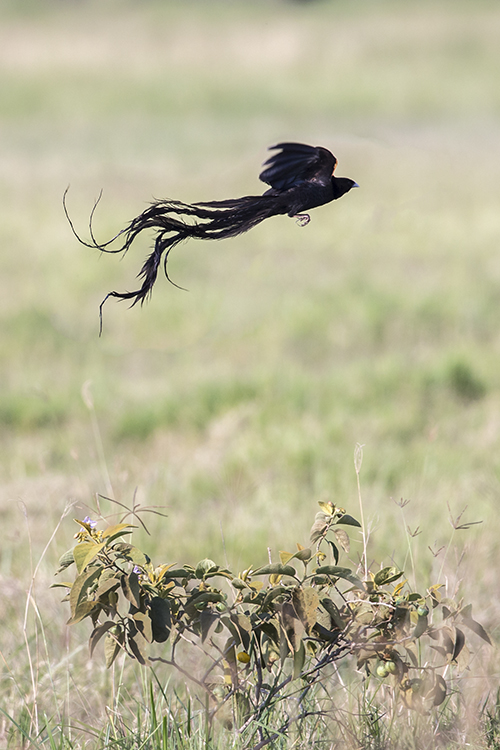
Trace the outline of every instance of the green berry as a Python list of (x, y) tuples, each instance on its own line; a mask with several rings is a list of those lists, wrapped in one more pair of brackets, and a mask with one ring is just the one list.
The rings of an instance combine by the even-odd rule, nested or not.
[(391, 661), (386, 662), (385, 667), (388, 673), (392, 674), (396, 674), (397, 672), (397, 666), (395, 662), (391, 660)]

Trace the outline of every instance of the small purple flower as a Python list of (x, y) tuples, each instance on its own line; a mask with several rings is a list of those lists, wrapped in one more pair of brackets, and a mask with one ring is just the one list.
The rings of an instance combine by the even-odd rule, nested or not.
[[(83, 518), (84, 523), (88, 524), (92, 530), (93, 529), (97, 526), (97, 521), (93, 521), (89, 516), (85, 516), (84, 520)], [(84, 531), (85, 531), (85, 529), (83, 527), (79, 530)]]

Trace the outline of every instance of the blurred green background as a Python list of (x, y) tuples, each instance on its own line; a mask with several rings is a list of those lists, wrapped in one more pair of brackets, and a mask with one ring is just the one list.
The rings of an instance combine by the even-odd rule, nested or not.
[[(500, 179), (500, 7), (496, 0), (265, 2), (214, 1), (17, 1), (0, 5), (0, 512), (3, 523), (0, 576), (16, 592), (26, 590), (28, 544), (35, 565), (68, 501), (78, 503), (60, 529), (41, 566), (37, 589), (58, 628), (64, 628), (56, 594), (46, 591), (58, 556), (72, 544), (73, 517), (88, 514), (97, 492), (124, 503), (163, 506), (169, 517), (159, 523), (150, 516), (151, 538), (136, 536), (159, 561), (195, 562), (206, 555), (240, 569), (306, 540), (319, 500), (330, 499), (356, 516), (359, 510), (353, 455), (356, 442), (364, 445), (361, 487), (373, 559), (404, 565), (408, 552), (405, 527), (421, 532), (410, 542), (422, 587), (438, 574), (451, 591), (459, 585), (494, 636), (498, 617), (498, 506), (500, 495)], [(103, 188), (94, 226), (98, 239), (108, 239), (155, 197), (193, 202), (263, 192), (257, 176), (268, 146), (286, 139), (330, 147), (339, 160), (338, 175), (354, 178), (362, 188), (315, 212), (307, 229), (284, 217), (273, 218), (240, 238), (216, 243), (191, 242), (174, 250), (169, 271), (183, 292), (159, 278), (152, 300), (141, 309), (107, 301), (102, 338), (98, 336), (98, 306), (109, 289), (131, 289), (149, 244), (143, 239), (122, 262), (77, 244), (62, 212), (62, 193), (69, 183), (68, 208), (78, 230), (85, 234), (92, 205)], [(461, 520), (484, 523), (454, 534), (450, 522), (467, 508)], [(396, 501), (410, 499), (403, 515)], [(354, 537), (352, 560), (362, 549)], [(453, 549), (439, 551), (453, 537)], [(117, 509), (103, 501), (106, 514)]]

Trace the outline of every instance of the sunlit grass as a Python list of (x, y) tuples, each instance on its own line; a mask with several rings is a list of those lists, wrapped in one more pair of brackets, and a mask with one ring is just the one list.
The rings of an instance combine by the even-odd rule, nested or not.
[[(9, 651), (3, 654), (19, 685), (24, 684), (25, 652), (18, 637), (24, 609), (17, 599), (27, 587), (27, 515), (35, 564), (67, 501), (92, 505), (94, 493), (112, 493), (122, 502), (166, 505), (170, 517), (148, 543), (171, 560), (226, 555), (243, 570), (268, 546), (275, 550), (302, 543), (314, 503), (325, 496), (347, 508), (358, 502), (352, 456), (355, 443), (364, 443), (363, 498), (378, 555), (401, 562), (408, 553), (404, 525), (421, 530), (411, 543), (424, 586), (432, 569), (440, 571), (444, 552), (432, 557), (450, 538), (449, 511), (484, 523), (456, 535), (442, 575), (459, 580), (477, 615), (495, 634), (498, 609), (496, 506), (499, 494), (500, 377), (498, 369), (500, 288), (499, 90), (498, 86), (500, 11), (494, 2), (354, 3), (146, 3), (4, 4), (0, 29), (0, 271), (0, 448), (2, 536), (0, 573), (14, 603), (6, 613)], [(177, 249), (170, 266), (172, 278), (190, 292), (179, 291), (160, 278), (152, 301), (141, 310), (107, 302), (102, 339), (98, 337), (98, 305), (109, 290), (132, 288), (147, 241), (122, 262), (78, 246), (65, 222), (60, 199), (69, 182), (69, 213), (84, 234), (93, 202), (104, 187), (94, 226), (99, 237), (110, 237), (154, 196), (198, 201), (261, 192), (257, 174), (267, 146), (286, 138), (327, 145), (339, 158), (339, 173), (357, 179), (362, 189), (316, 212), (305, 230), (281, 216), (228, 243), (191, 243)], [(74, 528), (67, 517), (39, 572), (37, 595), (44, 621), (50, 620), (50, 662), (56, 664), (67, 635), (55, 592), (46, 592), (57, 556), (69, 547)], [(72, 637), (76, 682), (85, 683), (91, 670), (81, 649), (87, 630)], [(100, 702), (81, 696), (81, 716)], [(393, 500), (411, 499), (403, 520)], [(80, 393), (89, 380), (93, 412)], [(96, 687), (106, 693), (110, 677), (101, 674)]]

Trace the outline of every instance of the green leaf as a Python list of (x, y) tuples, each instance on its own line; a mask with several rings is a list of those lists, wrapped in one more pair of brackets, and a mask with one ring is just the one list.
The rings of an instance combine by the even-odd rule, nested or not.
[(148, 644), (144, 637), (139, 630), (133, 634), (135, 635), (127, 634), (127, 643), (130, 650), (135, 658), (141, 665), (146, 666), (149, 662), (147, 654), (147, 650)]
[(428, 615), (418, 616), (417, 623), (413, 632), (412, 635), (413, 638), (416, 639), (420, 638), (423, 633), (425, 633), (428, 627)]
[(386, 567), (377, 572), (374, 577), (374, 581), (377, 586), (385, 585), (394, 581), (400, 578), (403, 574), (403, 572), (398, 570), (395, 566), (389, 566), (391, 567)]
[(299, 549), (295, 554), (294, 557), (299, 560), (305, 563), (309, 561), (312, 557), (312, 550), (307, 547)]
[[(468, 608), (464, 608), (461, 613), (461, 620), (464, 625), (474, 632), (486, 642), (490, 645), (492, 645), (492, 642), (488, 634), (482, 625), (471, 617), (464, 616), (464, 611)], [(471, 610), (473, 608), (469, 605)]]
[(341, 616), (340, 611), (332, 600), (324, 597), (321, 601), (321, 604), (328, 614), (331, 620), (338, 629), (343, 630), (345, 626), (345, 623)]
[(219, 566), (212, 560), (207, 557), (199, 562), (196, 567), (195, 574), (197, 579), (203, 579), (206, 575), (206, 574), (215, 572), (219, 570)]
[(347, 514), (345, 514), (335, 522), (338, 524), (348, 525), (356, 527), (361, 528), (361, 524), (353, 517)]
[(339, 558), (339, 551), (338, 547), (334, 544), (334, 542), (328, 539), (327, 540), (327, 544), (330, 546), (335, 563), (335, 565), (337, 565)]
[(434, 706), (441, 705), (445, 698), (447, 694), (447, 688), (446, 683), (442, 676), (438, 674), (435, 674), (435, 683), (434, 687), (432, 691), (432, 702)]
[(265, 596), (263, 604), (263, 607), (267, 609), (272, 601), (276, 598), (289, 590), (289, 588), (282, 585), (277, 585), (269, 589), (265, 592)]
[(224, 595), (220, 592), (216, 591), (203, 591), (201, 592), (196, 590), (186, 602), (184, 606), (186, 614), (191, 618), (195, 618), (198, 612), (201, 612), (209, 604), (221, 602), (225, 601)]
[(305, 629), (292, 603), (290, 602), (284, 602), (281, 608), (281, 616), (283, 627), (283, 634), (290, 650), (294, 652), (299, 649)]
[(89, 601), (85, 601), (78, 604), (76, 608), (73, 616), (67, 621), (66, 625), (71, 625), (75, 624), (79, 622), (86, 617), (99, 606), (95, 602)]
[(293, 553), (282, 551), (279, 552), (280, 560), (281, 564), (285, 565), (289, 563), (292, 559), (296, 559), (301, 561), (305, 563), (309, 561), (312, 556), (312, 552), (310, 548), (300, 548), (297, 552)]
[(100, 579), (99, 585), (95, 593), (95, 597), (99, 598), (103, 596), (110, 591), (114, 590), (120, 586), (120, 579), (113, 576), (106, 578), (101, 584), (101, 582), (104, 577), (104, 573)]
[[(72, 586), (69, 599), (72, 617), (75, 616), (77, 607), (81, 602), (86, 601), (89, 589), (100, 575), (102, 570), (100, 566), (83, 571), (75, 580)], [(95, 607), (95, 602), (92, 603)]]
[(317, 609), (319, 605), (319, 597), (316, 589), (309, 587), (296, 587), (292, 593), (292, 602), (296, 612), (302, 623), (308, 635), (310, 635), (312, 629), (316, 623), (317, 617)]
[(152, 597), (150, 604), (150, 614), (152, 625), (153, 641), (160, 643), (167, 641), (169, 637), (171, 628), (171, 619), (170, 606), (167, 600), (157, 597)]
[(321, 566), (316, 569), (315, 574), (321, 575), (324, 574), (337, 578), (341, 578), (347, 580), (354, 586), (359, 589), (364, 590), (365, 586), (364, 584), (350, 569), (338, 566), (327, 565), (325, 566)]
[(106, 668), (109, 668), (113, 663), (116, 657), (120, 651), (124, 641), (124, 635), (122, 630), (115, 636), (106, 632), (104, 648)]
[(96, 626), (91, 635), (89, 640), (90, 656), (92, 657), (95, 648), (100, 639), (113, 627), (116, 627), (116, 624), (112, 621), (107, 621), (103, 623)]
[(137, 629), (148, 643), (151, 643), (153, 639), (152, 630), (152, 624), (150, 616), (148, 613), (140, 612), (135, 612), (133, 615), (133, 619)]
[(223, 616), (220, 618), (222, 623), (227, 629), (230, 633), (232, 637), (234, 644), (239, 645), (241, 642), (241, 634), (239, 630), (229, 616)]
[(59, 560), (59, 567), (57, 573), (61, 572), (75, 562), (74, 558), (73, 549), (70, 549), (61, 556)]
[(138, 575), (134, 572), (133, 572), (128, 575), (124, 574), (121, 577), (121, 585), (124, 596), (138, 609), (141, 607), (141, 589), (139, 583)]
[(73, 553), (78, 572), (81, 573), (90, 562), (92, 562), (99, 553), (104, 547), (106, 543), (81, 542), (74, 547)]
[(331, 518), (328, 520), (324, 513), (317, 513), (315, 521), (310, 532), (310, 541), (313, 545), (315, 543), (324, 536), (330, 527), (331, 523)]
[(162, 579), (183, 578), (192, 578), (194, 574), (193, 571), (186, 568), (177, 568), (175, 569), (170, 569), (162, 574)]
[(142, 552), (138, 547), (132, 546), (127, 555), (128, 559), (133, 563), (141, 568), (145, 568), (151, 561), (148, 555)]
[(252, 631), (252, 625), (250, 617), (244, 614), (233, 614), (230, 615), (230, 619), (238, 630), (240, 641), (245, 651), (249, 649)]
[(254, 570), (254, 575), (284, 575), (292, 577), (296, 575), (296, 571), (293, 567), (288, 565), (284, 565), (280, 563), (273, 563), (262, 567), (255, 571)]
[(204, 609), (200, 614), (201, 640), (203, 644), (207, 639), (211, 637), (216, 628), (216, 627), (220, 620), (220, 615), (212, 610), (210, 609)]
[(420, 601), (425, 604), (425, 600), (419, 593), (415, 592), (414, 593), (410, 593), (407, 597), (407, 601), (410, 602)]
[(455, 643), (452, 658), (453, 661), (456, 661), (459, 655), (463, 649), (465, 645), (465, 635), (460, 629), (456, 628), (455, 636)]
[(108, 545), (117, 538), (126, 534), (130, 534), (136, 526), (125, 523), (110, 526), (101, 533), (104, 540), (105, 538)]
[(348, 554), (350, 550), (350, 541), (349, 537), (346, 532), (342, 529), (334, 529), (333, 532), (338, 542), (346, 554)]

